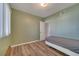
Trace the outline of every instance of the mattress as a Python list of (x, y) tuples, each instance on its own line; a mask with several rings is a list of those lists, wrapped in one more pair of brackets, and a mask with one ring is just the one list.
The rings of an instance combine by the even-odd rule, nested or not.
[(79, 54), (79, 40), (70, 39), (61, 37), (51, 36), (49, 37), (47, 37), (46, 40), (47, 41), (49, 42), (57, 45), (68, 49), (74, 52)]

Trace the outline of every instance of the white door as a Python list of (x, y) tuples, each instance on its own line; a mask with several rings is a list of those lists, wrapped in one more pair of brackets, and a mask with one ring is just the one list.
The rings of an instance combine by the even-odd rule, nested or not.
[(41, 21), (40, 22), (40, 40), (45, 40), (45, 23)]

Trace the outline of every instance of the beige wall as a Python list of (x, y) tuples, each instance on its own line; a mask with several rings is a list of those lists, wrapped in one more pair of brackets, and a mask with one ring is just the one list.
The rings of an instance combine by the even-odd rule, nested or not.
[(12, 10), (12, 21), (11, 19), (12, 25), (12, 29), (11, 27), (12, 31), (12, 43), (11, 41), (12, 45), (26, 42), (35, 40), (39, 40), (40, 38), (40, 20), (42, 19), (36, 16), (31, 15), (27, 13), (23, 12), (13, 9)]

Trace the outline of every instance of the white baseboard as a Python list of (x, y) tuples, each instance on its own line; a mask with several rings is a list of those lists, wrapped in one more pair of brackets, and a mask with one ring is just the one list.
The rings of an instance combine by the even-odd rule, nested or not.
[(23, 43), (13, 45), (10, 47), (14, 47), (23, 45), (32, 43), (41, 41), (43, 40), (34, 40), (36, 41), (32, 41)]
[(70, 50), (60, 46), (54, 44), (47, 41), (44, 42), (49, 46), (51, 46), (51, 47), (56, 49), (68, 55), (73, 56), (79, 56), (79, 54), (76, 53)]

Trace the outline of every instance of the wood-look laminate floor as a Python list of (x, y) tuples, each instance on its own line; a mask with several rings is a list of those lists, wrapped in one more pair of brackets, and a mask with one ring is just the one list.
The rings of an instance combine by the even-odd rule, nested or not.
[(6, 54), (6, 56), (62, 56), (66, 55), (57, 50), (49, 47), (43, 42), (45, 41), (40, 41), (38, 42), (32, 43), (19, 46), (11, 48), (9, 48)]

